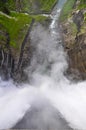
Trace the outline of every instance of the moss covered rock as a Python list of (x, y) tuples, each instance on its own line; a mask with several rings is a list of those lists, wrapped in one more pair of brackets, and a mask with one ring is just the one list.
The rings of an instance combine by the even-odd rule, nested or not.
[(58, 0), (14, 0), (16, 1), (12, 0), (1, 0), (0, 3), (0, 10), (1, 10), (5, 9), (3, 8), (6, 7), (10, 10), (21, 12), (24, 12), (36, 14), (40, 13), (38, 14), (43, 13), (49, 13), (54, 6)]
[[(30, 42), (29, 31), (31, 31), (32, 26), (36, 24), (35, 23), (39, 23), (43, 25), (48, 22), (50, 21), (50, 17), (42, 15), (44, 13), (50, 13), (55, 4), (56, 4), (57, 0), (1, 0), (0, 3), (0, 72), (3, 71), (4, 75), (8, 75), (8, 71), (10, 73), (10, 77), (11, 75), (15, 80), (17, 76), (17, 79), (21, 79), (23, 73), (24, 76), (23, 69), (30, 61), (31, 55), (31, 49)], [(34, 19), (34, 22), (33, 21)], [(24, 80), (24, 77), (23, 78)]]
[[(60, 19), (62, 24), (63, 32), (64, 42), (65, 50), (67, 51), (69, 58), (69, 67), (68, 71), (72, 74), (74, 74), (76, 78), (78, 76), (79, 78), (86, 79), (86, 57), (85, 59), (86, 55), (86, 22), (85, 17), (86, 9), (84, 5), (85, 5), (84, 0), (82, 3), (82, 0), (77, 0), (77, 1), (75, 0), (73, 5), (72, 6), (72, 7), (69, 12), (69, 10), (67, 11), (66, 9), (66, 15), (63, 14), (65, 13), (62, 13)], [(62, 12), (64, 12), (64, 10), (67, 5), (66, 6), (65, 4)], [(68, 4), (69, 3), (68, 0), (66, 4)], [(63, 19), (62, 17), (63, 15)]]

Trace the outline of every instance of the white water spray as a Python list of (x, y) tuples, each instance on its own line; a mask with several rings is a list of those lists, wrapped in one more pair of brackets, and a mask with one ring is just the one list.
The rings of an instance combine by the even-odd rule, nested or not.
[[(40, 25), (36, 26), (35, 29), (33, 29), (31, 33), (31, 37), (32, 45), (34, 46), (35, 50), (34, 54), (32, 59), (31, 66), (26, 69), (27, 72), (30, 76), (30, 84), (23, 84), (20, 86), (16, 86), (11, 80), (7, 82), (0, 80), (0, 129), (6, 129), (11, 128), (19, 121), (24, 117), (24, 115), (30, 112), (32, 108), (32, 106), (39, 108), (44, 104), (47, 104), (47, 114), (43, 105), (44, 110), (41, 114), (46, 123), (53, 122), (56, 120), (55, 117), (52, 116), (52, 120), (47, 117), (54, 114), (49, 112), (49, 110), (50, 104), (54, 110), (54, 107), (58, 113), (59, 112), (61, 118), (65, 119), (70, 127), (74, 129), (82, 130), (86, 130), (86, 115), (85, 117), (86, 111), (86, 82), (77, 83), (77, 84), (72, 83), (71, 85), (70, 81), (64, 76), (64, 73), (67, 67), (66, 56), (66, 55), (61, 44), (61, 38), (59, 33), (58, 22), (58, 17), (59, 17), (62, 6), (65, 1), (61, 0), (60, 0), (58, 5), (57, 7), (57, 11), (52, 12), (52, 19), (53, 19), (49, 30), (44, 28)], [(57, 127), (54, 128), (57, 130), (67, 130), (66, 128), (59, 126), (60, 124), (59, 119), (57, 119)], [(45, 126), (40, 126), (40, 123), (38, 128), (42, 129)], [(35, 125), (36, 124), (38, 119), (34, 117), (35, 121)], [(27, 122), (28, 122), (28, 118), (26, 117)], [(40, 115), (39, 118), (40, 120)]]

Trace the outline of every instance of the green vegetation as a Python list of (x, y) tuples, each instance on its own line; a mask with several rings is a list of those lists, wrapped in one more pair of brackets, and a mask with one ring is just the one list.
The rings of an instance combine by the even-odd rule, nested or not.
[[(58, 0), (30, 0), (26, 1), (28, 0), (23, 0), (21, 4), (22, 8), (22, 11), (30, 13), (40, 13), (44, 12), (45, 13), (49, 13), (55, 4)], [(35, 6), (34, 4), (35, 2)]]
[[(11, 14), (12, 16), (5, 15), (4, 13), (0, 12), (0, 24), (3, 25), (4, 29), (5, 27), (10, 36), (10, 44), (15, 47), (19, 47), (19, 43), (22, 42), (22, 41), (24, 37), (22, 34), (23, 32), (22, 31), (25, 25), (26, 27), (27, 23), (29, 25), (30, 24), (32, 19), (28, 17), (26, 16), (28, 15), (18, 14), (13, 14), (15, 15)], [(18, 35), (21, 35), (23, 36), (19, 39), (20, 36)], [(21, 31), (21, 34), (20, 33)]]
[(63, 22), (66, 20), (71, 13), (72, 11), (72, 9), (76, 0), (67, 0), (67, 2), (65, 3), (60, 16), (60, 21)]
[(0, 10), (3, 10), (3, 7), (6, 7), (10, 10), (21, 12), (36, 13), (40, 13), (44, 12), (45, 13), (49, 13), (55, 4), (58, 0), (5, 0), (5, 2), (2, 0), (0, 2)]
[(80, 0), (80, 5), (79, 3), (78, 9), (85, 9), (86, 7), (86, 0)]
[(44, 0), (46, 1), (42, 0), (39, 0), (41, 6), (41, 10), (45, 12), (50, 12), (52, 8), (55, 4), (57, 1), (58, 0)]
[(77, 32), (78, 32), (76, 24), (72, 22), (73, 23), (70, 23), (71, 30), (72, 36), (76, 36)]
[(7, 6), (9, 10), (16, 10), (16, 6), (15, 1), (17, 0), (13, 1), (15, 0), (7, 0), (6, 5)]
[(80, 0), (81, 5), (82, 4), (85, 4), (86, 2), (86, 0)]
[(10, 16), (5, 14), (1, 12), (0, 13), (0, 24), (3, 25), (4, 28), (6, 29), (10, 36), (10, 45), (14, 46), (15, 47), (19, 48), (23, 40), (28, 28), (30, 25), (33, 18), (37, 21), (40, 21), (38, 22), (45, 20), (46, 18), (45, 16), (39, 15), (29, 15), (24, 13), (20, 13), (12, 12), (11, 11)]
[(86, 12), (84, 15), (84, 20), (86, 23)]
[[(13, 47), (17, 49), (20, 49), (22, 43), (27, 32), (28, 28), (29, 28), (33, 18), (37, 22), (41, 22), (41, 23), (50, 18), (39, 14), (44, 13), (49, 13), (55, 4), (58, 0), (0, 0), (0, 27), (2, 28), (0, 28), (3, 33), (4, 28), (6, 33), (7, 32), (9, 35), (10, 39), (10, 43), (11, 47)], [(3, 44), (2, 40), (6, 37), (2, 35), (1, 37), (0, 35), (0, 44)], [(38, 15), (33, 15), (36, 14)], [(5, 41), (6, 43), (6, 40)]]
[(0, 11), (2, 11), (7, 14), (11, 13), (10, 12), (7, 5), (7, 1), (5, 0), (0, 0)]

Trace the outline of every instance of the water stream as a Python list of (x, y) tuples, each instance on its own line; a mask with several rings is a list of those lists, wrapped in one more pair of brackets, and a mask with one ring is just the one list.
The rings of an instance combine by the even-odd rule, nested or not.
[(85, 117), (86, 111), (86, 82), (72, 83), (64, 76), (64, 72), (66, 71), (68, 65), (67, 62), (66, 58), (67, 58), (63, 48), (62, 44), (61, 36), (59, 32), (58, 20), (60, 13), (60, 12), (65, 1), (61, 0), (59, 0), (58, 4), (53, 11), (51, 15), (52, 19), (52, 21), (49, 28), (46, 28), (39, 24), (31, 31), (31, 41), (32, 45), (35, 49), (32, 59), (31, 64), (25, 71), (28, 73), (30, 80), (28, 84), (26, 83), (16, 86), (16, 85), (11, 79), (8, 81), (2, 81), (0, 78), (0, 129), (16, 128), (20, 128), (22, 129), (24, 128), (42, 130), (69, 130), (73, 129), (82, 130), (86, 130), (86, 115)]

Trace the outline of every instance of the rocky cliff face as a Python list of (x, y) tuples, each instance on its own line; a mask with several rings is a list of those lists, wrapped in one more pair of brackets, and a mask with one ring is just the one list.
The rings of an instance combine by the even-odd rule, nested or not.
[(21, 81), (20, 80), (26, 81), (24, 80), (28, 78), (27, 77), (24, 72), (23, 69), (25, 67), (30, 63), (30, 61), (32, 54), (32, 49), (30, 41), (30, 35), (29, 35), (32, 28), (35, 24), (35, 23), (39, 23), (43, 25), (44, 26), (46, 22), (46, 24), (50, 21), (50, 17), (44, 16), (43, 17), (42, 13), (47, 13), (49, 14), (54, 6), (56, 4), (57, 0), (19, 0), (1, 0), (0, 3), (0, 73), (4, 79), (9, 79), (7, 78), (11, 77), (15, 80)]
[[(86, 79), (86, 9), (85, 5), (86, 7), (86, 2), (81, 0), (82, 1), (78, 0), (75, 0), (72, 6), (71, 6), (72, 8), (70, 12), (66, 12), (67, 16), (66, 18), (62, 19), (64, 16), (64, 14), (62, 11), (61, 16), (62, 18), (60, 18), (62, 24), (62, 28), (64, 41), (64, 46), (66, 51), (67, 51), (69, 58), (68, 57), (69, 63), (69, 67), (68, 72), (72, 74), (73, 74), (74, 78)], [(68, 0), (66, 4), (67, 6), (68, 2)], [(65, 6), (64, 9), (62, 10), (65, 10)]]

